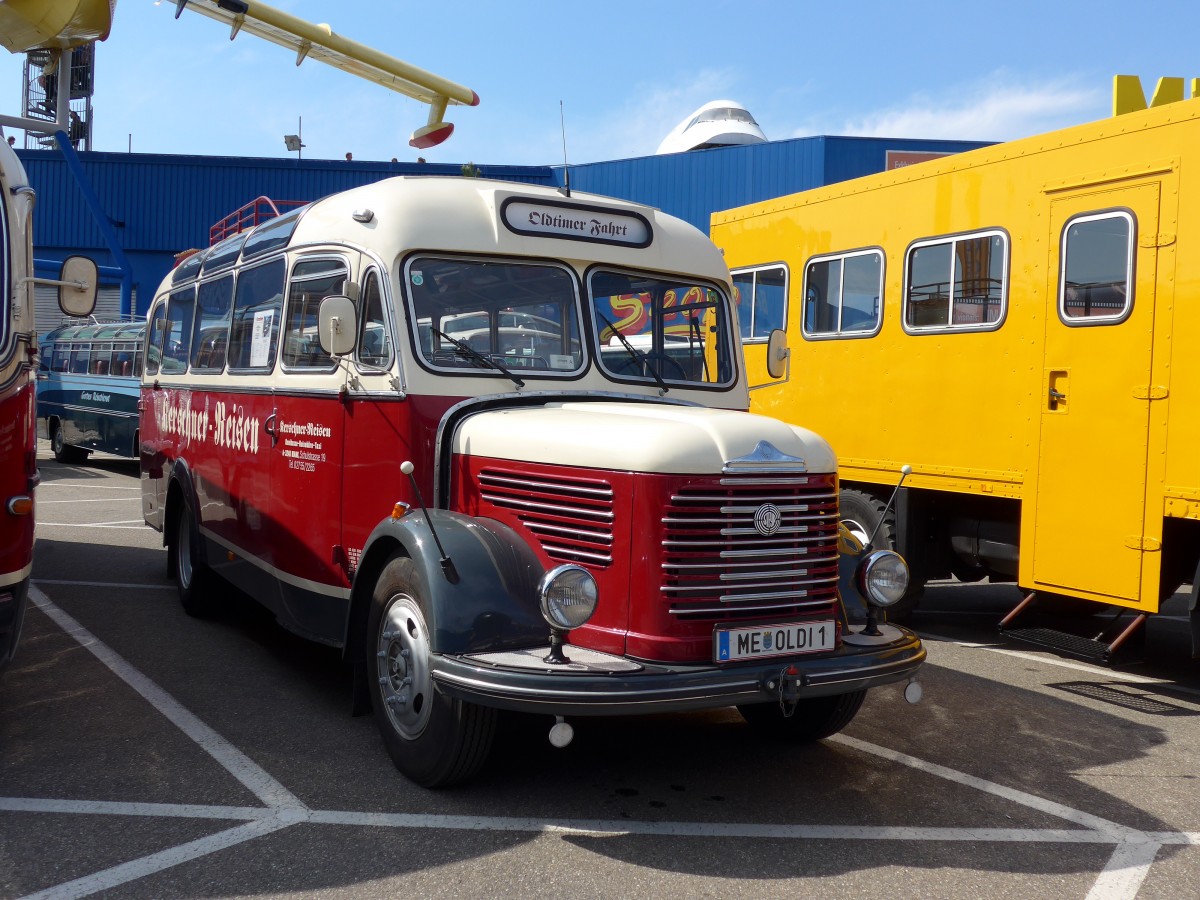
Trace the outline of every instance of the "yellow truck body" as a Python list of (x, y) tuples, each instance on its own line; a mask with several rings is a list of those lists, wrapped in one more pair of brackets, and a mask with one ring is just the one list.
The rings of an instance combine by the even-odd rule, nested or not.
[(713, 214), (711, 232), (740, 288), (743, 324), (759, 302), (754, 284), (784, 282), (787, 367), (781, 379), (767, 375), (767, 337), (762, 328), (743, 335), (753, 411), (809, 426), (829, 439), (838, 454), (844, 507), (882, 511), (904, 463), (912, 467), (894, 514), (883, 526), (909, 559), (917, 582), (945, 576), (1014, 580), (1027, 589), (1155, 613), (1163, 598), (1196, 574), (1200, 545), (1200, 101), (1187, 100)]

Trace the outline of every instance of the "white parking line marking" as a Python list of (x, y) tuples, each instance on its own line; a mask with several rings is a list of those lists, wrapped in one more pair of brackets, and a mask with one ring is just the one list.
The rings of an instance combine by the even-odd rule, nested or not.
[(1020, 790), (999, 785), (968, 774), (842, 734), (836, 734), (827, 740), (896, 762), (948, 781), (954, 782), (1066, 820), (1109, 836), (1113, 841), (1147, 841), (1146, 835), (1139, 831), (1031, 794)]
[(49, 488), (64, 488), (98, 490), (135, 491), (141, 491), (140, 486), (134, 487), (84, 484), (74, 481), (42, 481), (38, 487), (39, 491)]
[(103, 502), (107, 503), (118, 502), (141, 502), (141, 497), (134, 497), (130, 498), (102, 498), (62, 500), (39, 500), (37, 505), (64, 504), (71, 504), (73, 505), (86, 502)]
[(1160, 845), (1152, 842), (1118, 845), (1102, 873), (1087, 896), (1086, 900), (1130, 900), (1136, 896), (1149, 871)]
[(177, 589), (173, 583), (155, 584), (131, 583), (121, 583), (93, 581), (48, 579), (36, 578), (33, 583), (40, 585), (52, 585), (90, 587), (110, 588), (144, 590), (166, 590), (173, 591)]
[(72, 900), (98, 893), (163, 870), (207, 855), (296, 824), (286, 818), (272, 818), (246, 824), (122, 864), (100, 872), (29, 895), (23, 900)]
[(36, 585), (30, 585), (29, 597), (36, 606), (160, 712), (210, 755), (265, 804), (274, 807), (303, 807), (302, 802), (248, 757), (194, 715), (156, 684), (132, 666), (51, 601)]
[(977, 649), (1023, 659), (1051, 666), (1084, 672), (1114, 682), (1169, 687), (1172, 692), (1200, 695), (1200, 689), (1180, 684), (1175, 681), (1142, 676), (1117, 670), (1103, 668), (1034, 653), (1014, 650), (990, 644), (958, 640), (953, 638), (923, 631), (919, 632), (922, 638), (955, 645), (968, 649)]
[(141, 520), (120, 520), (122, 521), (83, 524), (79, 523), (64, 523), (42, 522), (37, 523), (37, 527), (49, 527), (88, 528), (93, 527), (125, 529), (142, 531), (146, 529), (145, 523)]
[(0, 798), (0, 810), (10, 811), (250, 820), (246, 823), (31, 895), (40, 898), (82, 898), (300, 823), (426, 829), (624, 835), (808, 839), (1116, 844), (1114, 852), (1090, 891), (1087, 900), (1130, 900), (1137, 895), (1162, 844), (1200, 845), (1200, 833), (1143, 832), (1064, 805), (846, 735), (833, 735), (832, 742), (1058, 817), (1082, 827), (1074, 829), (945, 828), (655, 822), (374, 813), (347, 811), (311, 810), (281, 784), (47, 598), (36, 585), (29, 586), (31, 602), (205, 750), (264, 803), (266, 808), (163, 804)]
[(237, 807), (188, 804), (133, 803), (129, 802), (90, 800), (86, 801), (32, 798), (0, 798), (0, 810), (14, 812), (53, 813), (142, 817), (191, 818), (249, 821), (272, 817), (276, 812), (268, 807)]

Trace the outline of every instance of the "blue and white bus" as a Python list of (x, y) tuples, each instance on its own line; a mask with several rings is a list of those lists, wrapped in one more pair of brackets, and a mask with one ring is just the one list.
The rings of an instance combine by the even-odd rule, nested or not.
[(145, 320), (103, 323), (94, 322), (66, 324), (48, 333), (41, 341), (37, 394), (37, 414), (39, 433), (49, 438), (56, 461), (68, 463), (82, 463), (93, 450), (129, 457), (138, 457), (139, 426), (138, 419), (139, 380), (142, 371)]

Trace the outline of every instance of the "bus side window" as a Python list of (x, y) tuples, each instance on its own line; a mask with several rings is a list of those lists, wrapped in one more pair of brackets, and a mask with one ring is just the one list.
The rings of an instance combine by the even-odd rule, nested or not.
[(73, 374), (86, 374), (90, 361), (90, 345), (85, 344), (76, 343), (72, 345), (71, 353), (70, 372)]
[(276, 258), (268, 263), (241, 270), (237, 277), (228, 353), (228, 363), (230, 370), (263, 372), (271, 370), (275, 359), (280, 323), (285, 271), (284, 258)]
[(162, 349), (161, 371), (165, 374), (180, 374), (186, 372), (189, 359), (195, 301), (195, 286), (189, 286), (171, 293), (167, 308), (165, 343)]
[(129, 343), (122, 343), (114, 346), (110, 375), (128, 377), (132, 375), (132, 362), (134, 351), (134, 345)]
[(334, 359), (321, 348), (318, 333), (318, 315), (322, 299), (326, 297), (343, 294), (348, 270), (340, 260), (322, 259), (299, 262), (293, 269), (289, 291), (282, 359), (285, 368), (330, 369), (335, 365)]
[(233, 278), (231, 274), (218, 279), (203, 283), (198, 290), (196, 319), (192, 342), (193, 349), (191, 362), (194, 370), (221, 371), (225, 365), (227, 343), (233, 296)]
[(392, 342), (384, 312), (380, 282), (377, 271), (371, 270), (368, 274), (364, 287), (361, 314), (360, 332), (357, 350), (357, 360), (367, 366), (382, 368), (390, 367), (393, 357)]
[(96, 343), (92, 345), (89, 366), (89, 373), (95, 375), (106, 375), (110, 374), (113, 344), (109, 343)]
[(157, 375), (160, 369), (160, 362), (162, 355), (162, 347), (166, 332), (166, 301), (160, 301), (152, 311), (146, 335), (146, 345), (145, 356), (146, 360), (145, 371), (146, 375)]

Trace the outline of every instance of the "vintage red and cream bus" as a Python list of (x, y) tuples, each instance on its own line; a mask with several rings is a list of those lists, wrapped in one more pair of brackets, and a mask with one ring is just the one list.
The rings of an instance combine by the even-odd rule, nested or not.
[(3, 292), (0, 296), (0, 495), (5, 505), (0, 517), (0, 670), (4, 669), (12, 658), (21, 629), (32, 562), (34, 538), (34, 489), (37, 483), (34, 359), (36, 352), (32, 285), (28, 280), (33, 265), (30, 238), (33, 194), (19, 160), (6, 141), (0, 140), (0, 286)]
[(95, 302), (97, 269), (93, 261), (80, 257), (68, 257), (58, 280), (37, 278), (33, 275), (32, 222), (35, 195), (19, 159), (6, 140), (0, 139), (0, 501), (4, 504), (0, 516), (0, 673), (10, 664), (21, 632), (32, 566), (34, 539), (34, 490), (38, 483), (35, 368), (37, 345), (35, 330), (34, 283), (58, 285), (60, 306), (67, 315), (87, 315)]
[(903, 594), (908, 569), (896, 553), (870, 550), (838, 526), (836, 458), (824, 440), (803, 429), (749, 413), (729, 272), (709, 239), (689, 225), (650, 208), (606, 198), (476, 178), (403, 177), (333, 195), (236, 235), (183, 261), (164, 281), (149, 312), (142, 385), (141, 464), (145, 520), (163, 533), (169, 567), (189, 614), (212, 615), (236, 586), (270, 609), (285, 628), (341, 649), (354, 670), (357, 706), (372, 708), (396, 767), (424, 786), (448, 784), (470, 776), (485, 761), (502, 710), (545, 713), (556, 745), (571, 740), (566, 718), (736, 706), (754, 727), (795, 740), (819, 740), (847, 726), (870, 687), (903, 680), (912, 701), (925, 652), (917, 636), (875, 613)]

